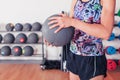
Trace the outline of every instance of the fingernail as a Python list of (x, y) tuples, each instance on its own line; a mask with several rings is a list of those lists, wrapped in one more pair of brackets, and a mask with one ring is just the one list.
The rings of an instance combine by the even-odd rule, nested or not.
[(56, 33), (57, 33), (57, 31), (53, 32)]

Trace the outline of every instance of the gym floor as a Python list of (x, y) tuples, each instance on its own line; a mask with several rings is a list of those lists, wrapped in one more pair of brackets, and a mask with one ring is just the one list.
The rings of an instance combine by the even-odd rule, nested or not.
[[(0, 80), (69, 80), (68, 75), (70, 75), (66, 72), (63, 72), (59, 70), (41, 70), (40, 65), (36, 64), (0, 64)], [(120, 80), (120, 70), (119, 68), (115, 71), (108, 71), (107, 74), (107, 78), (106, 76), (105, 80)]]

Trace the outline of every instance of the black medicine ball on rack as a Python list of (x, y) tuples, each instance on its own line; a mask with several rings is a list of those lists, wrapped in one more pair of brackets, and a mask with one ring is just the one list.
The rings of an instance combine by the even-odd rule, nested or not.
[(1, 43), (3, 38), (1, 34), (0, 35), (0, 43)]
[(6, 36), (5, 34), (3, 39), (4, 43), (14, 43), (15, 38), (13, 34), (11, 33), (7, 33)]
[(23, 55), (26, 56), (32, 56), (34, 52), (34, 51), (33, 47), (29, 46), (25, 46), (23, 49)]
[(23, 27), (24, 26), (20, 23), (16, 23), (15, 26), (15, 31), (22, 31)]
[(26, 43), (27, 39), (27, 37), (24, 33), (20, 33), (16, 36), (15, 41), (15, 43)]
[(37, 33), (32, 33), (28, 35), (28, 40), (27, 38), (28, 41), (26, 42), (31, 43), (37, 43), (39, 39), (39, 35), (38, 37)]
[(7, 23), (9, 24), (5, 24), (7, 25), (5, 26), (7, 31), (13, 31), (14, 27), (15, 26), (11, 23)]
[(3, 46), (1, 49), (1, 55), (3, 56), (7, 56), (11, 55), (11, 48), (8, 46)]
[(23, 26), (23, 31), (31, 31), (32, 27), (33, 26), (29, 23), (25, 23)]
[(36, 22), (34, 23), (33, 23), (31, 31), (40, 31), (42, 27), (41, 23), (37, 22)]
[(14, 46), (12, 49), (12, 50), (11, 54), (15, 56), (19, 56), (22, 55), (22, 48), (19, 46)]

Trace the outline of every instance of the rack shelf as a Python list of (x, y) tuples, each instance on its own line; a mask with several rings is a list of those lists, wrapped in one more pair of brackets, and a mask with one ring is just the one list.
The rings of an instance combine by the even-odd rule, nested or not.
[(8, 56), (2, 56), (0, 53), (0, 63), (35, 63), (39, 64), (43, 63), (43, 62), (45, 58), (44, 59), (45, 53), (46, 49), (45, 51), (45, 46), (43, 40), (42, 31), (5, 31), (4, 28), (1, 32), (0, 30), (0, 33), (4, 39), (4, 35), (8, 33), (11, 33), (15, 36), (19, 34), (19, 33), (23, 33), (28, 37), (29, 34), (32, 33), (36, 33), (38, 35), (39, 39), (38, 43), (26, 43), (28, 42), (24, 43), (14, 43), (16, 42), (12, 43), (4, 43), (3, 39), (2, 42), (0, 44), (0, 48), (2, 48), (4, 46), (9, 46), (12, 50), (12, 47), (16, 46), (20, 46), (23, 50), (23, 47), (28, 46), (32, 46), (34, 50), (34, 52), (32, 56), (23, 56), (25, 55), (17, 56), (12, 55)]

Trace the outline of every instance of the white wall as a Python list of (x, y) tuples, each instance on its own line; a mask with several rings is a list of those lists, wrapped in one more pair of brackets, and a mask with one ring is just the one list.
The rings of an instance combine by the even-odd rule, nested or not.
[(43, 22), (46, 18), (52, 14), (60, 13), (63, 10), (67, 12), (68, 12), (70, 8), (71, 0), (0, 0), (0, 23), (6, 23), (10, 22), (15, 23), (19, 22), (23, 23), (28, 22), (32, 23), (36, 21)]

